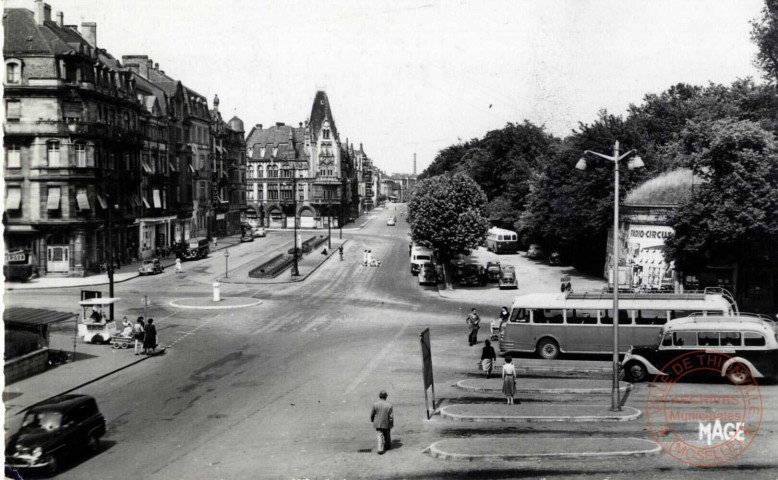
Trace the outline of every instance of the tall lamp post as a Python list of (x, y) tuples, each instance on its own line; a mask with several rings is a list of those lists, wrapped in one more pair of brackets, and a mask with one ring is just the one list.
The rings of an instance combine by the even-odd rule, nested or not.
[[(108, 213), (107, 217), (108, 229), (107, 249), (108, 251), (107, 272), (109, 283), (109, 297), (114, 299), (114, 256), (112, 236), (113, 232), (113, 223), (112, 214), (114, 206), (110, 189), (113, 187), (111, 182), (110, 188), (106, 190), (106, 194), (108, 206)], [(112, 302), (109, 307), (109, 321), (114, 322), (114, 305)]]
[(297, 198), (298, 194), (297, 189), (297, 170), (300, 165), (296, 162), (294, 163), (293, 178), (293, 201), (294, 217), (293, 221), (294, 237), (293, 264), (291, 274), (294, 277), (299, 276), (298, 261), (297, 225)]
[(230, 254), (228, 249), (225, 249), (224, 253), (225, 263), (225, 278), (228, 278), (228, 259), (230, 255)]
[(614, 162), (614, 209), (612, 270), (613, 292), (613, 350), (612, 354), (613, 372), (611, 402), (611, 411), (621, 411), (619, 387), (619, 293), (618, 282), (619, 234), (619, 169), (620, 161), (632, 156), (627, 163), (627, 168), (631, 170), (644, 167), (642, 159), (637, 155), (635, 149), (621, 155), (619, 153), (619, 143), (617, 140), (614, 145), (614, 151), (612, 156), (592, 151), (586, 150), (583, 155), (578, 161), (575, 168), (584, 171), (587, 167), (587, 162), (584, 155), (590, 154)]
[(331, 218), (332, 220), (331, 214), (332, 192), (332, 190), (330, 190), (330, 195), (328, 201), (328, 249), (331, 249)]

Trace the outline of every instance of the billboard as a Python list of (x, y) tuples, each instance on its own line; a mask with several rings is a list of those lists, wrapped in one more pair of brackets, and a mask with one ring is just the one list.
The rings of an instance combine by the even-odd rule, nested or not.
[[(674, 232), (670, 226), (634, 224), (621, 224), (619, 235), (619, 286), (645, 290), (665, 290), (673, 288), (674, 278), (674, 266), (671, 261), (670, 265), (664, 260), (665, 240)], [(609, 283), (612, 284), (612, 230), (609, 231), (605, 271), (605, 277), (609, 279)]]

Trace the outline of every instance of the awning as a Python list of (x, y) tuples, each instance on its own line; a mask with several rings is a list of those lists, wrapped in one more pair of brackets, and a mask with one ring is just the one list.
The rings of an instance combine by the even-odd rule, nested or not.
[(141, 206), (141, 203), (139, 199), (137, 194), (132, 194), (131, 198), (134, 206), (139, 207)]
[(143, 204), (144, 204), (146, 208), (151, 208), (150, 204), (149, 203), (145, 197), (146, 196), (142, 197)]
[(21, 188), (15, 187), (9, 187), (8, 190), (5, 207), (8, 210), (17, 210), (20, 208), (21, 198)]
[(189, 165), (188, 163), (189, 168), (193, 174), (195, 171), (191, 163)]
[(7, 307), (3, 313), (3, 320), (6, 325), (13, 324), (17, 325), (34, 326), (51, 324), (71, 319), (78, 314), (74, 313), (21, 307)]
[(78, 192), (76, 198), (79, 210), (90, 210), (90, 204), (87, 195), (88, 194), (84, 191), (80, 192)]
[(154, 208), (162, 208), (162, 204), (160, 196), (160, 190), (158, 189), (154, 189), (153, 192), (153, 200)]
[(222, 172), (222, 176), (227, 180), (229, 180), (229, 177), (227, 173), (223, 171)]
[(96, 196), (99, 203), (102, 209), (107, 209), (107, 203), (101, 194), (98, 193)]
[(224, 149), (221, 147), (217, 145), (215, 145), (215, 147), (218, 152), (223, 154), (224, 153)]
[(148, 173), (152, 173), (152, 171), (150, 167), (147, 163), (146, 161), (142, 161), (141, 163), (144, 170)]
[(60, 210), (60, 187), (49, 187), (48, 191), (47, 210)]
[(171, 171), (176, 172), (178, 171), (175, 166), (173, 162), (171, 161), (170, 160), (169, 164)]

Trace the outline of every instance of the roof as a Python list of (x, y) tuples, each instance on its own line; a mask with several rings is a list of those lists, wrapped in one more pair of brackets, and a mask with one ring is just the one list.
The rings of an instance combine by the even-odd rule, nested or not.
[(121, 299), (117, 298), (104, 297), (106, 298), (94, 298), (80, 301), (78, 305), (85, 306), (91, 306), (110, 305)]
[(94, 398), (88, 395), (76, 394), (67, 394), (54, 397), (51, 398), (38, 403), (28, 408), (29, 412), (34, 412), (44, 410), (52, 410), (63, 411), (68, 410), (77, 405), (87, 402), (95, 402)]
[(69, 27), (61, 27), (52, 21), (45, 21), (42, 26), (37, 23), (31, 10), (20, 8), (4, 9), (3, 25), (5, 30), (3, 50), (5, 56), (12, 56), (17, 53), (22, 54), (63, 54), (73, 51), (79, 51), (81, 46), (85, 47), (90, 46), (78, 32)]
[(699, 184), (705, 182), (701, 178), (695, 177), (692, 170), (685, 168), (665, 172), (647, 181), (631, 190), (626, 196), (624, 200), (624, 205), (680, 205), (690, 198), (695, 183)]
[(305, 128), (296, 128), (289, 125), (277, 125), (264, 129), (253, 128), (246, 141), (247, 147), (262, 146), (266, 147), (264, 156), (260, 156), (261, 152), (259, 148), (253, 148), (251, 159), (269, 159), (273, 158), (273, 146), (278, 148), (276, 158), (280, 160), (307, 160), (304, 147)]
[(316, 93), (314, 100), (310, 117), (310, 125), (312, 134), (315, 138), (321, 129), (324, 120), (328, 120), (330, 124), (330, 128), (332, 132), (332, 138), (337, 139), (338, 137), (337, 131), (326, 92), (321, 90)]
[[(715, 294), (625, 294), (619, 294), (620, 309), (659, 309), (664, 310), (681, 309), (695, 311), (712, 310), (724, 312), (730, 310), (730, 306), (723, 296)], [(593, 292), (580, 293), (576, 292), (567, 294), (561, 293), (535, 293), (516, 296), (513, 303), (513, 308), (542, 308), (546, 309), (563, 308), (578, 308), (608, 310), (613, 308), (613, 293)]]
[(770, 321), (750, 316), (691, 316), (689, 317), (674, 319), (666, 324), (665, 330), (707, 330), (722, 331), (735, 329), (736, 330), (746, 330), (759, 331), (778, 330), (778, 326)]
[(46, 325), (60, 322), (68, 320), (78, 315), (76, 313), (55, 311), (50, 310), (20, 307), (7, 307), (3, 313), (3, 320), (6, 324), (29, 325)]

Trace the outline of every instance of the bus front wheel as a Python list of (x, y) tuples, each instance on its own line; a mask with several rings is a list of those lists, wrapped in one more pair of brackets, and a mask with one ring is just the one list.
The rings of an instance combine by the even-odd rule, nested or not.
[(539, 356), (544, 359), (551, 360), (556, 359), (559, 355), (559, 346), (557, 342), (552, 339), (547, 338), (540, 341), (537, 348)]
[(626, 365), (624, 369), (625, 375), (627, 380), (631, 382), (642, 382), (646, 380), (648, 373), (644, 365), (638, 362), (631, 362)]

